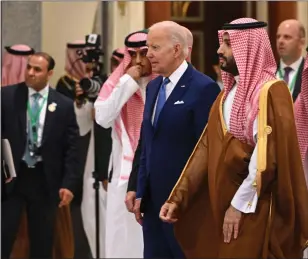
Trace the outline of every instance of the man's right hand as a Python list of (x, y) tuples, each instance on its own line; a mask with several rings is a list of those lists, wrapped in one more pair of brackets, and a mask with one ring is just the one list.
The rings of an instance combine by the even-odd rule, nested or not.
[[(82, 88), (81, 88), (79, 83), (76, 83), (75, 88), (75, 93), (76, 97), (81, 96), (84, 92)], [(77, 98), (75, 101), (76, 103), (77, 108), (81, 108), (83, 103), (82, 102), (82, 101)]]
[(159, 215), (160, 219), (165, 222), (170, 223), (174, 223), (178, 220), (176, 214), (176, 210), (177, 212), (178, 206), (174, 203), (165, 203), (162, 207)]
[(10, 183), (13, 179), (13, 177), (9, 177), (11, 178), (7, 178), (5, 181), (5, 183)]
[(128, 211), (133, 213), (135, 211), (133, 211), (135, 203), (136, 197), (136, 192), (132, 191), (128, 191), (130, 192), (127, 192), (125, 200), (125, 204)]
[(126, 74), (130, 75), (135, 81), (139, 80), (141, 76), (142, 69), (140, 65), (136, 65), (131, 67), (126, 71)]
[(107, 193), (108, 187), (108, 180), (105, 180), (102, 182), (103, 188)]

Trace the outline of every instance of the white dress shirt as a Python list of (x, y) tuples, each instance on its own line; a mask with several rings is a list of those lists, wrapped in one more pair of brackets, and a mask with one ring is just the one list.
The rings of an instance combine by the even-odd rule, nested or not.
[[(184, 60), (182, 63), (169, 77), (170, 82), (166, 85), (166, 101), (174, 89), (176, 85), (185, 72), (188, 67), (188, 65), (186, 61)], [(157, 96), (153, 112), (152, 117), (152, 123), (153, 125), (156, 109), (158, 96)], [(163, 81), (165, 78), (164, 76)]]
[[(46, 86), (46, 87), (39, 91), (38, 92), (33, 89), (29, 87), (27, 88), (29, 89), (28, 94), (28, 98), (30, 106), (31, 107), (32, 107), (33, 101), (33, 94), (38, 93), (41, 95), (39, 99), (39, 107), (44, 103), (44, 104), (39, 115), (37, 132), (38, 134), (38, 141), (37, 146), (40, 147), (41, 145), (43, 133), (44, 125), (45, 121), (47, 104), (48, 100), (49, 89), (49, 85)], [(29, 115), (27, 111), (27, 123), (30, 123), (29, 122)], [(27, 125), (27, 133), (28, 131), (28, 124)], [(44, 100), (44, 99), (46, 99), (45, 103)]]
[[(256, 178), (257, 170), (257, 146), (255, 146), (254, 150), (251, 157), (248, 169), (249, 173), (245, 180), (242, 183), (234, 196), (232, 200), (231, 205), (238, 210), (244, 213), (254, 213), (257, 205), (258, 199), (256, 188), (253, 185)], [(226, 123), (227, 129), (230, 130), (230, 126), (231, 110), (233, 103), (238, 83), (239, 77), (235, 77), (236, 83), (228, 95), (223, 105), (223, 116)], [(256, 143), (257, 137), (257, 119), (254, 120), (253, 127), (253, 135)]]
[[(298, 73), (299, 68), (304, 58), (302, 57), (300, 57), (297, 61), (290, 65), (289, 66), (285, 64), (281, 59), (280, 62), (279, 68), (281, 72), (282, 76), (282, 79), (279, 72), (279, 70), (276, 73), (276, 77), (282, 80), (283, 80), (284, 73), (284, 69), (287, 67), (293, 68), (292, 69), (289, 74), (289, 89), (291, 86), (291, 84), (293, 81), (298, 79), (294, 79), (295, 77)], [(295, 84), (296, 82), (295, 81), (294, 82), (293, 88), (291, 93), (292, 95), (295, 87)]]

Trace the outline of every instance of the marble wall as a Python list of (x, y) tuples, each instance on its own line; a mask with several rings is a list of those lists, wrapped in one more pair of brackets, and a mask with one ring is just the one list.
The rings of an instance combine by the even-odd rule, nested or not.
[(2, 5), (1, 11), (2, 15), (2, 34), (2, 51), (4, 46), (9, 46), (15, 44), (26, 44), (32, 47), (37, 51), (41, 51), (41, 2), (37, 1), (4, 1), (0, 4)]

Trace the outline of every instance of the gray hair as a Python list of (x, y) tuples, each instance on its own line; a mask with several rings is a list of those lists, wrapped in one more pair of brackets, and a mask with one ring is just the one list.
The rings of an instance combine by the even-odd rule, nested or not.
[(186, 36), (188, 47), (193, 47), (193, 35), (191, 31), (187, 28), (183, 26), (182, 27)]
[(178, 44), (181, 46), (184, 58), (187, 57), (189, 51), (188, 50), (187, 38), (182, 26), (181, 26), (175, 22), (171, 21), (162, 21), (164, 22), (160, 22), (156, 23), (149, 28), (149, 30), (157, 28), (161, 28), (165, 30), (169, 36), (173, 44)]

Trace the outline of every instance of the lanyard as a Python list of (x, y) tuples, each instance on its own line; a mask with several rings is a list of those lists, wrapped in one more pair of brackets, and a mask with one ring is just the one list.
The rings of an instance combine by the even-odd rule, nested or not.
[[(294, 77), (293, 78), (292, 82), (290, 82), (292, 83), (288, 85), (289, 87), (289, 89), (292, 95), (294, 88), (298, 73), (299, 69), (298, 69)], [(284, 80), (283, 79), (283, 76), (280, 68), (278, 71), (280, 79)]]
[(29, 100), (28, 99), (27, 105), (27, 109), (30, 120), (31, 126), (30, 124), (30, 129), (29, 134), (32, 135), (32, 139), (34, 143), (37, 143), (38, 137), (37, 128), (39, 116), (44, 105), (47, 99), (47, 96), (45, 96), (44, 95), (42, 104), (40, 105), (38, 110), (36, 114), (33, 114), (31, 109)]

